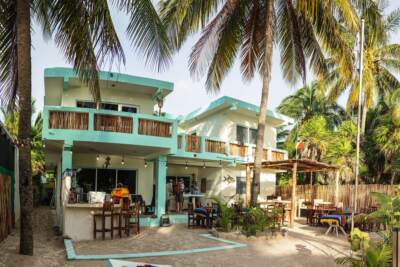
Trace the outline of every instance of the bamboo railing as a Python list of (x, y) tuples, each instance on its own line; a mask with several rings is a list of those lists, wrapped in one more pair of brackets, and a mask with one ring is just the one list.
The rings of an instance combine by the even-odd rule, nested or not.
[(230, 155), (240, 157), (247, 157), (248, 153), (247, 152), (248, 147), (247, 146), (243, 146), (238, 144), (235, 144), (231, 143), (230, 146)]
[[(297, 199), (305, 199), (305, 201), (311, 201), (314, 199), (321, 199), (334, 203), (335, 201), (335, 185), (298, 185), (296, 188)], [(374, 198), (370, 196), (370, 192), (380, 192), (385, 193), (390, 195), (394, 195), (397, 186), (388, 185), (376, 184), (363, 184), (358, 186), (358, 195), (357, 204), (360, 210), (370, 207), (378, 206)], [(338, 201), (343, 203), (344, 208), (349, 208), (353, 207), (354, 197), (354, 185), (339, 185), (339, 199)], [(291, 199), (291, 187), (282, 187), (276, 186), (276, 196), (280, 196), (284, 199)]]
[(61, 111), (50, 111), (49, 114), (49, 128), (52, 129), (65, 129), (84, 130), (88, 130), (88, 125), (89, 117), (88, 113), (77, 112)]
[(178, 149), (181, 149), (182, 147), (182, 137), (183, 136), (179, 135), (177, 137), (177, 143)]
[(133, 129), (133, 120), (131, 117), (117, 116), (113, 115), (95, 114), (94, 119), (94, 129), (97, 131), (108, 131), (115, 132), (128, 133), (132, 133)]
[(285, 154), (282, 152), (276, 151), (272, 151), (272, 154), (271, 152), (272, 159), (270, 160), (275, 161), (285, 160), (284, 159)]
[(171, 137), (172, 133), (171, 127), (171, 123), (170, 123), (159, 121), (144, 119), (139, 119), (139, 134), (144, 135), (156, 136), (161, 137)]
[[(262, 160), (264, 161), (268, 160), (268, 149), (263, 149), (263, 155)], [(254, 146), (252, 149), (252, 153), (253, 157), (255, 156), (255, 152), (256, 148)]]
[(192, 135), (186, 135), (186, 151), (188, 152), (192, 152), (199, 153), (200, 151), (200, 144), (201, 140), (200, 136)]
[(11, 190), (11, 181), (10, 176), (0, 174), (0, 242), (3, 240), (11, 233), (12, 229), (12, 221), (13, 221), (12, 217)]
[(217, 153), (224, 154), (226, 150), (226, 143), (221, 141), (217, 141), (208, 139), (206, 139), (205, 148), (206, 152)]

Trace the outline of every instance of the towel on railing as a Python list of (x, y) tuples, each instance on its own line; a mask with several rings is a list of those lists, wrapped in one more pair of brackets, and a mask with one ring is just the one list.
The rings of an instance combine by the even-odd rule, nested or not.
[(322, 215), (320, 218), (320, 222), (323, 223), (337, 223), (339, 225), (345, 225), (346, 221), (346, 216), (344, 215)]

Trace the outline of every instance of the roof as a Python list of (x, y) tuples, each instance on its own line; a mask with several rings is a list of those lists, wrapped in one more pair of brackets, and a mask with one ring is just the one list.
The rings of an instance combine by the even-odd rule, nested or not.
[[(268, 169), (283, 170), (290, 171), (292, 170), (295, 163), (297, 163), (297, 172), (315, 172), (334, 171), (338, 169), (338, 166), (325, 163), (307, 159), (287, 159), (289, 160), (271, 161), (266, 161), (262, 162), (262, 168)], [(253, 162), (250, 166), (254, 166)]]
[[(223, 96), (213, 101), (208, 105), (204, 107), (198, 109), (186, 115), (179, 118), (182, 123), (186, 123), (191, 121), (200, 117), (207, 116), (223, 108), (239, 109), (257, 113), (259, 112), (259, 106), (250, 103), (234, 98), (227, 96)], [(268, 117), (282, 121), (282, 123), (292, 123), (295, 121), (291, 118), (276, 112), (267, 109), (267, 117)]]
[[(170, 82), (154, 79), (143, 77), (113, 72), (99, 71), (99, 80), (118, 82), (124, 83), (144, 86), (156, 88), (166, 90), (173, 91), (174, 84)], [(51, 68), (45, 68), (44, 73), (44, 78), (60, 77), (64, 77), (64, 83), (68, 82), (69, 78), (78, 78), (77, 74), (73, 68), (57, 67), (53, 67)]]
[(8, 131), (5, 127), (1, 120), (0, 121), (0, 134), (3, 134), (4, 133), (7, 137), (9, 139), (13, 142), (14, 142), (14, 140), (10, 133)]

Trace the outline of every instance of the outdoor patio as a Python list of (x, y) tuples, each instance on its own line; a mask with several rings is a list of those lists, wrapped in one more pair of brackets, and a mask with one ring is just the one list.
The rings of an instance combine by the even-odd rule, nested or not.
[[(308, 226), (297, 222), (294, 229), (290, 231), (288, 237), (269, 240), (252, 237), (245, 240), (233, 240), (239, 243), (245, 244), (245, 247), (200, 253), (192, 253), (180, 255), (128, 259), (132, 261), (165, 264), (176, 266), (264, 266), (268, 261), (268, 266), (277, 266), (281, 267), (288, 266), (337, 266), (334, 262), (334, 258), (348, 252), (348, 243), (345, 237), (339, 235), (339, 239), (333, 235), (327, 236), (323, 234), (325, 229)], [(207, 230), (195, 229), (187, 229), (186, 225), (175, 225), (165, 228), (146, 228), (138, 235), (127, 238), (101, 241), (72, 242), (77, 255), (90, 255), (137, 253), (192, 249), (223, 246), (228, 244), (199, 236), (203, 234), (208, 234)], [(16, 233), (8, 237), (0, 246), (0, 250), (5, 253), (0, 254), (0, 266), (106, 266), (107, 261), (83, 260), (66, 260), (66, 253), (62, 238), (54, 236), (52, 228), (52, 211), (47, 208), (40, 208), (35, 210), (34, 216), (35, 226), (35, 257), (22, 256), (17, 253), (19, 237)]]

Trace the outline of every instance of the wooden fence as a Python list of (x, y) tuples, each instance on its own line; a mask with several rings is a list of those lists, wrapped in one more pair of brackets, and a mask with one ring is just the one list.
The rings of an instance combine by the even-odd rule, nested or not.
[[(298, 185), (296, 188), (297, 199), (305, 199), (305, 201), (311, 201), (314, 199), (321, 199), (334, 203), (335, 199), (335, 185)], [(386, 193), (390, 195), (394, 194), (396, 186), (376, 184), (369, 184), (367, 185), (359, 185), (358, 190), (358, 198), (357, 203), (359, 209), (363, 209), (369, 207), (376, 206), (377, 204), (373, 197), (370, 196), (370, 192), (379, 192)], [(354, 196), (354, 185), (339, 185), (339, 202), (343, 202), (344, 208), (350, 208), (353, 206)], [(276, 196), (280, 196), (284, 199), (291, 199), (291, 187), (289, 186), (282, 187), (276, 186)]]
[(132, 133), (133, 129), (133, 119), (130, 117), (119, 116), (109, 115), (99, 114), (95, 114), (94, 119), (94, 129), (97, 131), (108, 131), (115, 132), (128, 133)]
[(0, 242), (6, 238), (11, 232), (12, 228), (12, 219), (11, 186), (11, 180), (10, 176), (0, 174)]
[(171, 127), (172, 127), (171, 123), (159, 121), (144, 119), (139, 119), (139, 134), (144, 135), (156, 136), (161, 137), (171, 137), (172, 135), (172, 131)]
[(67, 129), (84, 130), (88, 130), (89, 113), (74, 112), (54, 111), (50, 111), (49, 116), (49, 128), (54, 129)]

